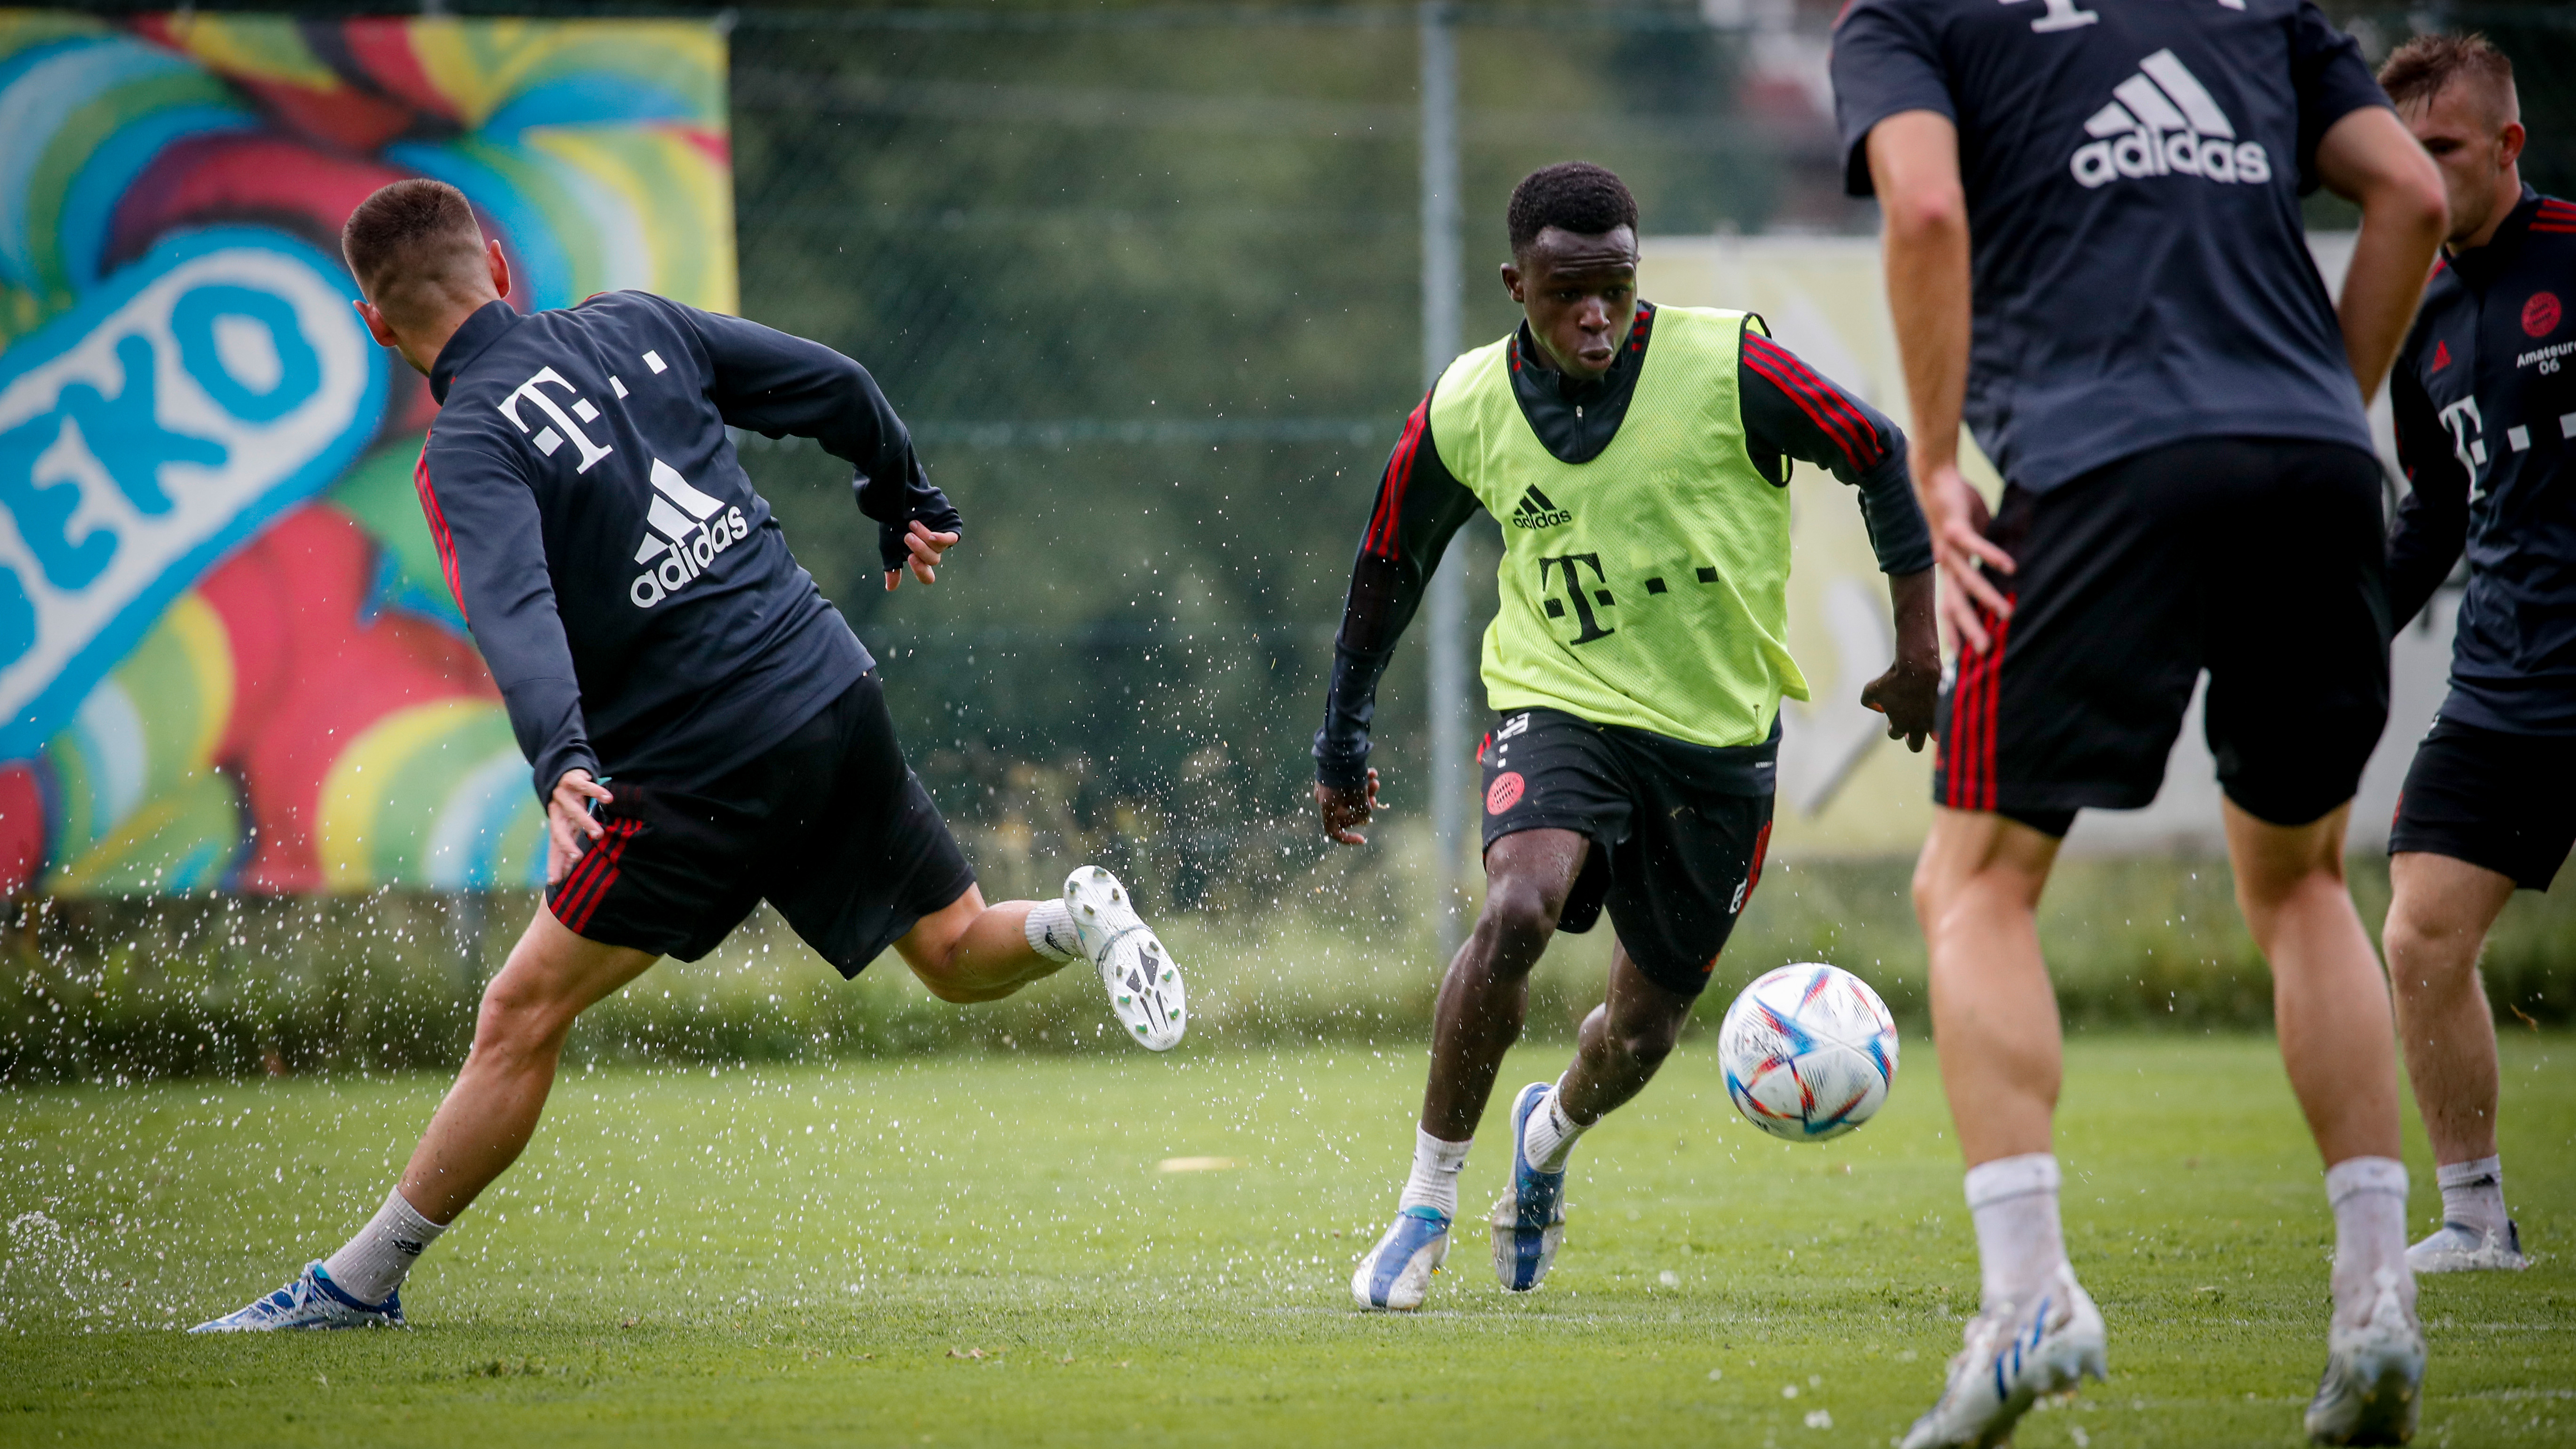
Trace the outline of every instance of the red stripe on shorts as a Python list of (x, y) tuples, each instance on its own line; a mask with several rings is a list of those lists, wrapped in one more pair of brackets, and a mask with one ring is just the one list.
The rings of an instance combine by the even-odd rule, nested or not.
[(1991, 811), (1997, 808), (1998, 747), (1997, 743), (2001, 669), (2011, 627), (2011, 615), (2006, 614), (1989, 622), (1992, 646), (1982, 680), (1984, 697), (1980, 711), (1981, 762), (1979, 802), (1975, 808)]
[[(560, 886), (553, 891), (553, 904), (568, 910), (576, 896), (587, 887), (588, 882), (605, 862), (605, 855), (594, 845), (585, 849)], [(558, 919), (563, 916), (559, 910)]]
[(1997, 714), (2002, 656), (2009, 630), (2009, 619), (1979, 608), (1978, 615), (1991, 640), (1986, 650), (1963, 653), (1953, 685), (1949, 737), (1942, 742), (1947, 778), (1943, 801), (1950, 809), (1991, 810), (1996, 806)]
[(560, 922), (575, 932), (582, 930), (619, 874), (619, 864), (625, 844), (640, 828), (641, 821), (629, 818), (608, 822), (605, 836), (591, 847), (575, 874), (580, 884), (567, 883), (567, 889), (559, 896), (555, 912)]
[(641, 820), (629, 819), (617, 822), (611, 826), (608, 838), (601, 843), (606, 847), (606, 862), (578, 909), (576, 920), (568, 924), (577, 932), (587, 926), (599, 905), (620, 877), (623, 851), (630, 840), (640, 830)]

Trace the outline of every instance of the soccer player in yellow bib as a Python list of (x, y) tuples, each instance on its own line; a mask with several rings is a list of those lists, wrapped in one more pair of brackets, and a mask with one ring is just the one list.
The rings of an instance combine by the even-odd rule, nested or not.
[(1652, 306), (1636, 296), (1637, 205), (1615, 174), (1572, 161), (1535, 171), (1517, 186), (1507, 210), (1512, 259), (1500, 273), (1526, 320), (1509, 336), (1457, 358), (1407, 421), (1379, 487), (1345, 607), (1324, 724), (1316, 739), (1317, 800), (1327, 836), (1353, 846), (1375, 807), (1379, 773), (1366, 764), (1375, 684), (1452, 534), (1481, 506), (1505, 525), (1499, 613), (1485, 636), (1481, 669), (1496, 720), (1483, 747), (1487, 903), (1439, 992), (1433, 1059), (1411, 1171), (1391, 1227), (1356, 1269), (1352, 1293), (1361, 1309), (1418, 1309), (1449, 1244), (1460, 1168), (1526, 1009), (1527, 976), (1556, 930), (1587, 931), (1606, 909), (1617, 935), (1605, 1002), (1584, 1021), (1576, 1058), (1559, 1080), (1526, 1085), (1512, 1106), (1513, 1183), (1492, 1213), (1496, 1274), (1509, 1291), (1537, 1288), (1561, 1239), (1566, 1158), (1579, 1134), (1641, 1090), (1671, 1049), (1759, 875), (1770, 827), (1782, 697), (1809, 697), (1786, 640), (1791, 460), (1818, 464), (1858, 490), (1880, 566), (1891, 576), (1898, 657), (1860, 696), (1918, 751), (1932, 727), (1939, 673), (1928, 532), (1911, 491), (1903, 435), (1886, 418), (1773, 343), (1750, 313)]

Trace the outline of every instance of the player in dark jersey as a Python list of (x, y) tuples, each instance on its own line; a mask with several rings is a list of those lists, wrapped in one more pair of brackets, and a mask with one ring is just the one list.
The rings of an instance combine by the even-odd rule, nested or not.
[[(1912, 1448), (2001, 1442), (2038, 1394), (2074, 1387), (2105, 1364), (2103, 1323), (2066, 1262), (2051, 1141), (2062, 1041), (2033, 911), (2075, 811), (2148, 804), (2202, 670), (2240, 907), (2273, 969), (2284, 1062), (2323, 1156), (2338, 1235), (2328, 1365), (2306, 1425), (2323, 1443), (2397, 1442), (2412, 1431), (2424, 1353), (2404, 1251), (2404, 1189), (2388, 989), (2341, 874), (2346, 811), (2387, 709), (2381, 484), (2363, 413), (2403, 335), (2443, 220), (2441, 185), (2347, 38), (2304, 0), (1858, 0), (1836, 25), (1832, 65), (1850, 189), (1882, 203), (1888, 291), (1912, 395), (1917, 482), (1944, 577), (1943, 615), (1962, 645), (1940, 730), (1935, 819), (1914, 883), (1931, 957), (1931, 1006), (1982, 1259), (1984, 1303), (1938, 1401), (1903, 1441)], [(2362, 227), (2340, 301), (2330, 300), (2304, 245), (2298, 197), (2320, 181), (2362, 205)], [(1954, 463), (1963, 415), (2007, 481), (1993, 519)]]
[(2496, 1128), (2500, 1089), (2493, 1019), (2476, 967), (2486, 934), (2516, 888), (2547, 890), (2576, 840), (2576, 508), (2569, 457), (2576, 438), (2576, 316), (2576, 207), (2523, 185), (2517, 163), (2524, 141), (2510, 61), (2480, 36), (2422, 35), (2391, 55), (2379, 76), (2408, 125), (2441, 169), (2450, 199), (2450, 235), (2391, 379), (2397, 445), (2410, 488), (2391, 539), (2388, 577), (2392, 620), (2401, 627), (2425, 606), (2466, 548), (2469, 580), (2456, 614), (2451, 688), (2407, 775), (2389, 840), (2393, 894), (2383, 935), (2409, 1071), (2437, 1164), (2444, 1222), (2408, 1252), (2417, 1273), (2520, 1268), (2528, 1265), (2503, 1197)]
[(383, 188), (355, 209), (343, 238), (372, 334), (427, 376), (442, 408), (415, 479), (452, 590), (503, 697), (548, 816), (547, 898), (483, 997), (470, 1057), (378, 1214), (347, 1245), (282, 1289), (197, 1331), (354, 1327), (403, 1322), (396, 1290), (416, 1257), (516, 1158), (532, 1136), (574, 1018), (670, 954), (696, 960), (765, 899), (832, 965), (852, 977), (890, 945), (942, 1000), (999, 999), (1079, 958), (1092, 960), (1129, 1035), (1160, 1051), (1182, 1031), (1179, 975), (1114, 878), (1092, 866), (1073, 872), (1061, 901), (985, 904), (963, 856), (898, 748), (869, 655), (797, 563), (737, 459), (727, 427), (812, 437), (857, 468), (857, 504), (877, 522), (888, 590), (909, 570), (925, 586), (963, 525), (922, 471), (904, 428), (863, 368), (823, 346), (638, 292), (603, 294), (575, 308), (521, 316), (507, 302), (509, 268), (454, 187), (415, 179)]
[(1482, 675), (1496, 721), (1483, 749), (1487, 901), (1440, 989), (1432, 1058), (1411, 1168), (1390, 1226), (1354, 1271), (1353, 1298), (1362, 1310), (1418, 1309), (1449, 1246), (1458, 1178), (1503, 1058), (1522, 1027), (1529, 975), (1556, 930), (1587, 931), (1606, 913), (1616, 930), (1605, 1002), (1584, 1020), (1577, 1057), (1558, 1081), (1525, 1084), (1511, 1106), (1512, 1185), (1490, 1215), (1496, 1274), (1509, 1292), (1539, 1287), (1561, 1239), (1567, 1159), (1579, 1135), (1644, 1088), (1673, 1046), (1760, 874), (1769, 835), (1782, 697), (1808, 691), (1786, 648), (1790, 470), (1805, 460), (1855, 488), (1891, 595), (1898, 657), (1860, 696), (1921, 749), (1938, 686), (1929, 547), (1908, 480), (1904, 436), (1880, 412), (1808, 368), (1747, 313), (1651, 305), (1636, 296), (1636, 202), (1613, 173), (1570, 161), (1529, 174), (1510, 198), (1504, 284), (1526, 315), (1516, 331), (1456, 359), (1410, 418), (1382, 477), (1347, 597), (1317, 756), (1316, 797), (1327, 836), (1350, 845), (1376, 805), (1369, 736), (1376, 683), (1451, 538), (1480, 505), (1506, 527), (1498, 612), (1485, 640)]

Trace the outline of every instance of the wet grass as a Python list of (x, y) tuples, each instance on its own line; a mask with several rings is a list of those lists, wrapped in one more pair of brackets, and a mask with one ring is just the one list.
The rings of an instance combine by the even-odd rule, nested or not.
[[(1418, 1047), (947, 1057), (815, 1065), (576, 1070), (527, 1158), (427, 1258), (406, 1291), (411, 1331), (253, 1339), (188, 1339), (169, 1329), (236, 1306), (337, 1242), (374, 1204), (444, 1082), (431, 1076), (13, 1089), (0, 1096), (0, 1443), (773, 1443), (1885, 1445), (1931, 1397), (1976, 1287), (1970, 1238), (1928, 1043), (1913, 1039), (1891, 1107), (1862, 1133), (1820, 1148), (1773, 1144), (1733, 1118), (1707, 1051), (1686, 1048), (1652, 1091), (1578, 1150), (1567, 1249), (1543, 1292), (1513, 1299), (1492, 1285), (1482, 1239), (1462, 1236), (1426, 1315), (1367, 1319), (1347, 1311), (1348, 1268), (1393, 1204), (1420, 1082)], [(2315, 1164), (2267, 1039), (2171, 1035), (2079, 1038), (2070, 1054), (2062, 1143), (2073, 1251), (2112, 1324), (2114, 1381), (2028, 1423), (2022, 1446), (2291, 1444), (2321, 1354), (2329, 1225)], [(2423, 1300), (2436, 1354), (2422, 1444), (2564, 1444), (2576, 1437), (2576, 1289), (2561, 1248), (2576, 1235), (2576, 1097), (2561, 1086), (2576, 1040), (2515, 1030), (2508, 1036), (2507, 1181), (2541, 1264), (2524, 1276), (2429, 1280)], [(1466, 1173), (1470, 1212), (1498, 1192), (1507, 1156), (1488, 1141)], [(1531, 1048), (1512, 1063), (1507, 1084), (1557, 1071), (1561, 1048)], [(2435, 1216), (2429, 1161), (2412, 1136), (2416, 1223)]]

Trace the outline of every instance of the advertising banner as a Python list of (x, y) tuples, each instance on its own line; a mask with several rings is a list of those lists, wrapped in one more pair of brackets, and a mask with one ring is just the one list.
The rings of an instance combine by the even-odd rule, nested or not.
[(435, 176), (463, 189), (510, 257), (522, 310), (566, 306), (599, 291), (635, 286), (730, 312), (735, 288), (724, 38), (707, 22), (375, 18), (337, 21), (181, 12), (111, 23), (64, 12), (0, 10), (0, 889), (83, 895), (238, 890), (266, 893), (535, 885), (543, 869), (542, 819), (500, 703), (450, 597), (417, 503), (412, 472), (434, 407), (422, 380), (368, 338), (337, 248), (342, 221), (369, 191), (404, 176)]

